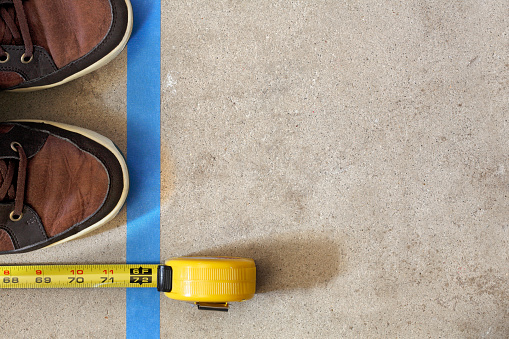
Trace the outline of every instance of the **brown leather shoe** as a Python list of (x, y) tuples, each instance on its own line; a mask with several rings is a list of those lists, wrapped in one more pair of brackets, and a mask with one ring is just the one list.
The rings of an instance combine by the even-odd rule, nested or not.
[(26, 252), (75, 238), (103, 225), (114, 217), (122, 207), (127, 197), (129, 179), (126, 164), (121, 153), (110, 140), (94, 132), (77, 127), (52, 122), (30, 121), (0, 122), (0, 254)]
[(132, 10), (129, 0), (0, 0), (0, 88), (21, 91), (44, 89), (62, 84), (91, 72), (104, 65), (117, 56), (127, 44), (132, 28)]

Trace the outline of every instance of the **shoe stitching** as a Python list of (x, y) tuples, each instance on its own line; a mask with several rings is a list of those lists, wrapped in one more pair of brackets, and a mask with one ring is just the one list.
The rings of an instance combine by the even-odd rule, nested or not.
[(0, 229), (4, 230), (9, 235), (14, 246), (14, 250), (16, 250), (20, 248), (19, 243), (15, 235), (12, 231), (11, 229), (6, 226), (0, 226)]
[[(31, 225), (35, 223), (36, 223), (39, 229), (39, 230), (43, 236), (43, 237), (46, 241), (48, 238), (48, 237), (40, 221), (37, 217), (34, 210), (34, 213), (34, 214), (31, 219), (27, 221), (27, 224)], [(33, 211), (33, 209), (29, 209)]]
[[(50, 76), (60, 73), (65, 70), (81, 62), (86, 58), (93, 55), (97, 54), (112, 37), (112, 33), (114, 29), (117, 25), (118, 21), (116, 13), (117, 12), (116, 8), (112, 4), (112, 2), (110, 2), (112, 17), (112, 23), (107, 34), (91, 51), (79, 58), (67, 64), (61, 68), (45, 76), (39, 78), (24, 82), (10, 89), (21, 88), (26, 88), (26, 86)], [(89, 65), (86, 65), (83, 69), (88, 67), (98, 62), (110, 52), (108, 52), (102, 57)], [(126, 2), (130, 0), (125, 0), (124, 2), (127, 9), (127, 13), (129, 13), (129, 7)], [(126, 30), (119, 41), (121, 42), (127, 33), (127, 26)], [(58, 82), (67, 78), (73, 75), (74, 73), (67, 76), (66, 78), (55, 81)]]
[(25, 221), (27, 225), (32, 225), (35, 223), (41, 233), (43, 240), (28, 245), (23, 247), (20, 246), (18, 239), (16, 236), (16, 232), (10, 227), (6, 225), (0, 226), (0, 229), (6, 231), (11, 238), (11, 240), (15, 246), (15, 250), (19, 250), (25, 248), (31, 247), (37, 244), (43, 243), (51, 239), (47, 235), (40, 219), (36, 213), (30, 206), (24, 205), (30, 214), (31, 212), (31, 218)]
[[(113, 5), (113, 1), (110, 1), (110, 6), (112, 18), (112, 22), (108, 30), (108, 32), (103, 38), (93, 49), (83, 56), (68, 64), (61, 68), (63, 69), (74, 65), (86, 57), (91, 56), (98, 53), (100, 48), (102, 48), (108, 41), (112, 39), (112, 33), (117, 26), (118, 18), (116, 14), (116, 6)], [(120, 42), (121, 42), (126, 33), (124, 33)], [(127, 3), (128, 2), (124, 1), (127, 8)], [(127, 32), (127, 26), (126, 29)], [(107, 54), (110, 52), (106, 53)]]
[[(15, 122), (9, 122), (9, 124), (11, 124), (21, 128), (25, 128), (33, 131), (40, 132), (42, 132), (40, 131), (50, 134), (46, 131), (44, 131), (40, 129), (35, 129)], [(29, 159), (33, 157), (38, 153), (40, 152), (45, 143), (45, 140), (35, 151), (31, 156), (27, 157)], [(12, 133), (13, 129), (6, 134), (7, 135), (9, 135), (9, 133)]]
[[(53, 60), (49, 57), (47, 53), (43, 53), (38, 49), (46, 50), (39, 46), (34, 46), (34, 60), (35, 58), (38, 65), (42, 58), (50, 63), (54, 70), (51, 74), (58, 70), (55, 65)], [(8, 66), (0, 66), (1, 71), (13, 71), (23, 76), (25, 79), (29, 78), (27, 74), (22, 70), (18, 67)], [(8, 45), (8, 50), (17, 51), (22, 51), (25, 49), (22, 47), (12, 45)], [(23, 84), (43, 78), (46, 76), (40, 76), (40, 77), (23, 82)]]
[[(16, 245), (13, 240), (11, 235), (8, 231), (8, 230), (3, 227), (0, 226), (0, 230), (2, 230), (6, 233), (8, 238), (11, 242), (14, 248), (13, 251), (14, 249), (15, 250), (16, 249)], [(9, 251), (3, 251), (4, 253), (7, 252), (12, 251), (12, 250), (7, 250)], [(0, 253), (2, 253), (1, 251)]]
[[(107, 191), (103, 200), (97, 210), (94, 211), (90, 216), (83, 220), (71, 226), (67, 229), (60, 233), (54, 236), (54, 237), (64, 233), (81, 225), (96, 215), (104, 206), (106, 202), (110, 196), (111, 188), (111, 181), (110, 177), (112, 172), (106, 162), (101, 159), (92, 153), (92, 149), (85, 146), (81, 147), (68, 138), (62, 137), (42, 128), (38, 128), (38, 129), (21, 125), (20, 126), (33, 130), (41, 131), (59, 139), (64, 140), (75, 146), (77, 148), (87, 153), (98, 161), (105, 170), (107, 174), (108, 184)], [(105, 148), (107, 150), (111, 153), (107, 148), (96, 141), (81, 134), (64, 129), (65, 131), (79, 135), (92, 141), (101, 147)], [(99, 222), (105, 218), (101, 218), (98, 222)], [(94, 225), (89, 225), (87, 228), (89, 227)], [(38, 151), (43, 147), (41, 146)], [(122, 183), (124, 185), (123, 180)]]

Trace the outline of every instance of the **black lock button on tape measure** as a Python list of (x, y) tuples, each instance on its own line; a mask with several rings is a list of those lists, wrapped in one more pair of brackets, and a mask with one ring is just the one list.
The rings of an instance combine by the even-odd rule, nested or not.
[(0, 266), (0, 288), (109, 288), (113, 287), (128, 288), (156, 288), (170, 298), (196, 303), (200, 309), (223, 310), (228, 310), (228, 303), (251, 299), (254, 295), (256, 287), (256, 268), (253, 259), (229, 257), (181, 257), (167, 260), (164, 265), (107, 264), (77, 265), (34, 265)]

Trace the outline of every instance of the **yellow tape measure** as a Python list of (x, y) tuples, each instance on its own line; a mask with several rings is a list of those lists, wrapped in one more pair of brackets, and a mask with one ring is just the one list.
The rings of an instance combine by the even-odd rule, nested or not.
[(228, 310), (228, 302), (244, 301), (253, 297), (256, 289), (256, 268), (253, 259), (226, 257), (183, 257), (167, 260), (164, 265), (116, 264), (68, 265), (34, 265), (0, 266), (0, 288), (106, 288), (110, 287), (131, 288), (156, 288), (170, 298), (196, 303), (200, 309)]

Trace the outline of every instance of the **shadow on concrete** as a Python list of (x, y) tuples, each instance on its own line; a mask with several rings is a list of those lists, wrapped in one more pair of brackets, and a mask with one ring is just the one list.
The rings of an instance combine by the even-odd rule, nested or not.
[(345, 271), (347, 265), (346, 258), (337, 239), (322, 234), (318, 235), (310, 233), (281, 234), (241, 244), (232, 244), (191, 254), (193, 256), (234, 256), (254, 258), (257, 268), (257, 293), (265, 293), (278, 290), (284, 290), (307, 289), (325, 285)]

